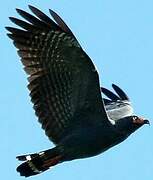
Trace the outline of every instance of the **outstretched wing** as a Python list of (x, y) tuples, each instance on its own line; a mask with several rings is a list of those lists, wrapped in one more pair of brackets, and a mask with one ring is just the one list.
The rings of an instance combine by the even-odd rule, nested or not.
[(129, 97), (127, 95), (121, 88), (114, 84), (112, 84), (113, 89), (114, 89), (117, 94), (117, 95), (111, 91), (107, 89), (102, 87), (101, 89), (102, 93), (106, 95), (109, 99), (103, 98), (107, 105), (108, 102), (108, 104), (112, 102), (112, 101), (116, 102), (114, 101), (130, 101)]
[(133, 108), (132, 108), (130, 100), (126, 93), (119, 87), (117, 85), (113, 84), (111, 85), (116, 93), (116, 94), (111, 91), (107, 89), (102, 87), (101, 89), (102, 93), (108, 98), (103, 98), (103, 99), (107, 113), (110, 119), (114, 120), (115, 121), (122, 118), (127, 116), (131, 116), (133, 113)]
[(10, 20), (23, 29), (19, 29), (10, 27), (6, 27), (11, 33), (7, 34), (14, 41), (14, 45), (18, 48), (18, 53), (24, 66), (25, 71), (29, 75), (28, 79), (29, 83), (28, 87), (31, 92), (30, 93), (31, 99), (34, 104), (34, 108), (40, 122), (48, 137), (55, 143), (59, 143), (65, 134), (75, 125), (75, 121), (77, 118), (77, 123), (83, 123), (83, 117), (90, 117), (96, 114), (102, 118), (101, 123), (108, 121), (104, 106), (102, 101), (99, 83), (99, 79), (98, 74), (92, 62), (85, 52), (83, 51), (78, 42), (68, 27), (56, 13), (50, 10), (50, 12), (56, 22), (52, 21), (49, 17), (35, 7), (29, 6), (30, 10), (38, 17), (31, 15), (23, 10), (17, 9), (17, 11), (27, 22), (10, 16)]

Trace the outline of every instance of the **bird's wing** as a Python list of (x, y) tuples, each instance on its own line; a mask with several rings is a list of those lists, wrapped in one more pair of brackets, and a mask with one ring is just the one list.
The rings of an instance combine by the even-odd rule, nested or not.
[[(115, 93), (105, 88), (101, 88), (102, 93), (106, 96), (107, 98), (104, 98), (103, 99), (107, 113), (107, 114), (109, 117), (111, 119), (115, 121), (116, 121), (122, 118), (127, 116), (131, 116), (133, 113), (133, 108), (131, 104), (130, 100), (126, 93), (120, 88), (117, 85), (113, 84), (112, 83), (113, 90), (114, 88)], [(106, 99), (108, 98), (109, 98), (110, 99)]]
[(127, 95), (121, 88), (114, 84), (112, 84), (112, 86), (115, 91), (118, 95), (121, 101), (122, 100), (130, 101), (129, 97)]
[(109, 104), (113, 102), (122, 101), (129, 101), (130, 103), (130, 100), (126, 93), (119, 87), (117, 85), (113, 84), (112, 85), (112, 86), (114, 90), (116, 93), (116, 94), (109, 90), (103, 87), (101, 87), (101, 91), (104, 95), (108, 97), (110, 99), (103, 98), (105, 105)]
[(29, 83), (28, 87), (30, 91), (31, 99), (34, 105), (35, 112), (38, 117), (40, 122), (48, 137), (55, 143), (59, 143), (65, 134), (69, 131), (71, 126), (74, 126), (76, 117), (78, 117), (77, 121), (84, 124), (82, 116), (83, 117), (88, 114), (89, 117), (96, 114), (96, 113), (101, 116), (101, 122), (106, 123), (106, 125), (108, 121), (107, 117), (101, 96), (98, 74), (92, 62), (85, 52), (83, 51), (78, 42), (68, 27), (56, 13), (50, 10), (50, 12), (56, 22), (52, 21), (49, 17), (35, 7), (29, 6), (30, 10), (36, 15), (36, 17), (18, 8), (17, 11), (27, 22), (10, 16), (11, 21), (23, 29), (19, 29), (10, 27), (6, 27), (11, 33), (7, 34), (14, 41), (14, 45), (18, 48), (18, 53), (24, 66), (25, 71), (29, 75), (28, 79)]

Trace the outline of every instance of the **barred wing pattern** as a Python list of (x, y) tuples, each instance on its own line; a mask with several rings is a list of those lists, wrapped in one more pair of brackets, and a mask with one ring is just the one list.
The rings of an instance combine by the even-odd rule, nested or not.
[(92, 62), (85, 52), (83, 51), (78, 42), (68, 27), (56, 13), (50, 10), (50, 12), (56, 22), (52, 21), (49, 17), (35, 7), (29, 6), (30, 10), (36, 15), (36, 17), (18, 8), (17, 11), (27, 22), (13, 17), (9, 17), (11, 21), (23, 29), (19, 29), (10, 27), (6, 27), (11, 33), (7, 34), (14, 41), (14, 45), (19, 49), (18, 53), (25, 68), (26, 73), (29, 74), (28, 80), (31, 99), (34, 104), (34, 109), (44, 130), (45, 128), (46, 135), (56, 144), (60, 142), (64, 135), (68, 134), (75, 126), (77, 118), (77, 124), (84, 121), (83, 117), (90, 117), (92, 115), (99, 113), (102, 117), (102, 123), (108, 121), (104, 106), (102, 101), (99, 83), (99, 79), (98, 74)]

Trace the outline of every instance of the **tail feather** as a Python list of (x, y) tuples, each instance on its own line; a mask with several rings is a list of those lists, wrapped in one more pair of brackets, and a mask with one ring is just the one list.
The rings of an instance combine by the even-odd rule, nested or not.
[(20, 161), (24, 161), (32, 159), (35, 157), (36, 157), (40, 154), (36, 153), (33, 153), (35, 154), (30, 154), (22, 155), (15, 157)]
[(26, 161), (17, 167), (17, 171), (19, 172), (21, 176), (23, 176), (27, 177), (39, 174), (49, 169), (50, 167), (55, 165), (61, 162), (62, 155), (61, 157), (60, 153), (59, 155), (55, 148), (39, 153), (25, 155), (17, 156), (17, 159), (21, 161)]

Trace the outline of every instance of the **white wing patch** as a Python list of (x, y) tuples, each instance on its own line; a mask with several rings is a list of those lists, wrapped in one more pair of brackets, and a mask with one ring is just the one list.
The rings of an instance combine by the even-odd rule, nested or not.
[(111, 123), (113, 124), (115, 124), (111, 122), (113, 121), (116, 121), (122, 118), (133, 115), (134, 111), (133, 113), (133, 109), (130, 102), (128, 101), (119, 101), (117, 102), (113, 102), (110, 104), (105, 106), (107, 114), (110, 119)]

